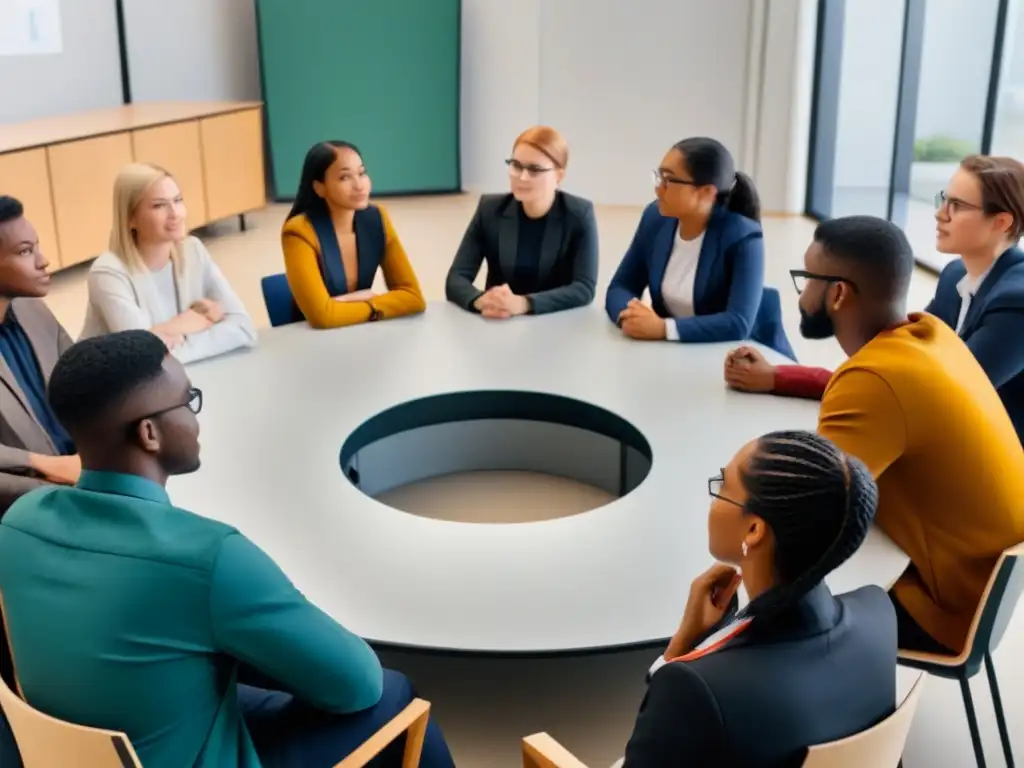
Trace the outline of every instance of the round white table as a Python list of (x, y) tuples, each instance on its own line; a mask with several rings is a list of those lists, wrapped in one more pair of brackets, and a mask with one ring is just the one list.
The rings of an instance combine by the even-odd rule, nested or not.
[[(745, 442), (771, 430), (816, 427), (816, 403), (731, 392), (722, 383), (723, 358), (731, 344), (697, 345), (637, 342), (624, 338), (597, 307), (494, 323), (445, 303), (431, 303), (423, 316), (319, 332), (302, 324), (266, 331), (257, 350), (189, 367), (190, 376), (206, 397), (200, 418), (203, 466), (197, 474), (173, 479), (169, 488), (174, 504), (235, 526), (271, 555), (306, 596), (349, 629), (376, 643), (464, 653), (540, 654), (587, 651), (652, 643), (670, 636), (678, 625), (692, 578), (713, 562), (707, 550), (708, 477), (715, 476)], [(627, 495), (587, 513), (541, 522), (499, 525), (448, 522), (419, 517), (385, 506), (356, 487), (338, 463), (342, 445), (359, 426), (396, 405), (441, 394), (490, 390), (519, 391), (563, 396), (610, 411), (636, 428), (648, 443), (653, 461), (645, 478)], [(828, 579), (834, 592), (869, 584), (890, 585), (906, 567), (906, 556), (876, 529), (856, 556)], [(397, 452), (396, 463), (414, 449), (442, 455), (447, 441), (422, 440)], [(500, 445), (502, 432), (494, 429), (490, 441)]]

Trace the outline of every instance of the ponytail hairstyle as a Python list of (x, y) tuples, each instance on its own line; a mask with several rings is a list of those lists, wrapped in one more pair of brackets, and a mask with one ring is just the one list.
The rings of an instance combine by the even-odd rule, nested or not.
[(358, 148), (350, 142), (338, 140), (332, 140), (316, 143), (308, 151), (304, 160), (298, 189), (287, 219), (304, 214), (327, 214), (326, 202), (315, 191), (313, 182), (323, 182), (329, 168), (336, 160), (338, 150), (347, 148), (361, 155)]
[(697, 186), (713, 185), (718, 192), (715, 204), (760, 223), (760, 199), (753, 181), (747, 174), (735, 170), (734, 160), (730, 152), (717, 140), (706, 137), (693, 137), (677, 142), (673, 148), (682, 153), (686, 169)]
[(869, 470), (859, 459), (845, 454), (829, 440), (815, 433), (800, 431), (784, 431), (767, 434), (759, 439), (755, 453), (740, 476), (749, 496), (744, 510), (763, 519), (772, 531), (775, 541), (775, 566), (777, 585), (748, 603), (743, 612), (744, 617), (759, 618), (775, 614), (794, 604), (855, 553), (865, 539), (876, 512), (878, 495), (877, 485)]

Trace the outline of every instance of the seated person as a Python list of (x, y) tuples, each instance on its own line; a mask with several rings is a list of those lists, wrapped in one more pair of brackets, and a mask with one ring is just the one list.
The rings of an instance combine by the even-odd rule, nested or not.
[[(823, 580), (854, 553), (865, 539), (876, 510), (877, 488), (866, 466), (823, 438), (808, 432), (780, 432), (766, 435), (745, 446), (708, 486), (713, 499), (708, 524), (710, 553), (720, 562), (693, 582), (680, 626), (662, 656), (652, 665), (647, 692), (625, 753), (624, 768), (660, 768), (667, 766), (742, 766), (746, 768), (795, 768), (803, 764), (807, 747), (859, 733), (893, 713), (896, 696), (896, 617), (884, 590), (872, 585), (834, 598)], [(733, 598), (742, 583), (751, 601), (732, 621), (727, 621)]]
[[(159, 338), (147, 331), (128, 331), (80, 341), (63, 356), (53, 372), (49, 393), (51, 406), (80, 449), (84, 471), (76, 488), (41, 488), (20, 498), (0, 523), (0, 584), (15, 671), (27, 702), (43, 712), (74, 723), (126, 732), (146, 768), (275, 768), (335, 765), (411, 701), (414, 692), (404, 676), (382, 669), (373, 649), (306, 600), (268, 556), (234, 528), (173, 506), (165, 488), (167, 478), (199, 469), (198, 414), (203, 397)], [(431, 722), (426, 735), (423, 766), (453, 765), (439, 729)], [(401, 765), (401, 743), (384, 759), (384, 765)], [(249, 687), (247, 682), (280, 690)]]
[(800, 296), (801, 328), (804, 337), (818, 339), (834, 336), (849, 358), (832, 376), (822, 396), (818, 431), (866, 463), (876, 477), (881, 492), (877, 523), (911, 559), (911, 565), (892, 590), (900, 623), (900, 648), (938, 653), (959, 654), (993, 567), (1003, 550), (1024, 541), (1024, 451), (1007, 412), (985, 371), (950, 325), (927, 313), (906, 314), (907, 291), (914, 266), (913, 251), (899, 227), (872, 216), (838, 218), (820, 225), (805, 256), (805, 269), (793, 272), (803, 289)]
[[(313, 328), (325, 329), (421, 313), (425, 310), (425, 301), (405, 251), (384, 208), (370, 203), (371, 182), (358, 150), (354, 145), (339, 140), (315, 144), (306, 154), (298, 191), (282, 232), (282, 245), (288, 282), (298, 308)], [(381, 295), (371, 289), (379, 267), (389, 290)]]
[[(1016, 246), (1024, 230), (1024, 166), (1014, 159), (1001, 157), (973, 156), (965, 159), (937, 200), (937, 250), (943, 253), (960, 254), (961, 258), (948, 264), (941, 274), (935, 295), (925, 310), (939, 318), (959, 334), (991, 380), (1009, 414), (1019, 438), (1024, 442), (1024, 252)], [(774, 367), (752, 348), (742, 347), (726, 357), (725, 380), (735, 389), (752, 392), (772, 392), (778, 395), (820, 399), (833, 373), (825, 369), (791, 365)]]
[[(657, 198), (644, 212), (634, 237), (607, 290), (605, 307), (609, 317), (629, 338), (689, 342), (723, 342), (749, 339), (754, 331), (763, 291), (764, 253), (758, 195), (750, 177), (735, 171), (733, 159), (727, 149), (714, 139), (699, 137), (682, 140), (670, 150), (654, 174)], [(649, 289), (652, 305), (640, 301), (645, 289)]]
[(51, 410), (46, 399), (46, 390), (53, 368), (61, 354), (72, 344), (71, 339), (42, 300), (48, 293), (50, 282), (47, 259), (41, 250), (37, 233), (25, 216), (22, 204), (10, 196), (0, 196), (0, 518), (19, 496), (46, 483), (73, 484), (77, 482), (81, 466), (72, 441)]
[[(502, 319), (525, 314), (544, 314), (588, 305), (593, 301), (598, 269), (598, 235), (592, 202), (557, 189), (565, 175), (569, 151), (563, 136), (548, 126), (537, 126), (524, 131), (514, 142), (512, 155), (506, 162), (510, 174), (511, 194), (482, 195), (447, 276), (446, 297), (455, 304), (489, 318)], [(486, 291), (482, 291), (472, 285), (484, 260), (487, 264)]]
[(194, 362), (256, 345), (255, 328), (243, 305), (199, 239), (188, 235), (184, 202), (178, 185), (166, 170), (150, 164), (130, 164), (115, 179), (113, 221), (109, 252), (98, 257), (90, 269), (88, 281), (89, 301), (82, 338), (131, 329), (148, 329), (163, 339), (172, 353), (183, 363)]

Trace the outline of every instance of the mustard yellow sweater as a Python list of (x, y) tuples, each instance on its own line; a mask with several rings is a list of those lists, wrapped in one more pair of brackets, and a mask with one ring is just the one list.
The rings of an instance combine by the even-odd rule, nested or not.
[(898, 600), (927, 633), (953, 650), (961, 650), (980, 598), (999, 555), (1005, 549), (1024, 540), (1024, 450), (994, 387), (963, 341), (941, 320), (924, 313), (912, 315), (910, 323), (877, 336), (835, 372), (822, 399), (818, 431), (867, 464), (879, 485), (878, 524), (909, 557), (912, 563), (892, 590)]
[(288, 282), (297, 305), (311, 326), (320, 329), (335, 328), (369, 321), (373, 309), (379, 311), (381, 320), (424, 312), (425, 302), (418, 281), (398, 236), (385, 209), (378, 206), (384, 226), (383, 253), (358, 253), (358, 260), (371, 259), (379, 264), (389, 291), (368, 302), (339, 302), (331, 298), (319, 267), (320, 246), (315, 230), (306, 215), (295, 216), (286, 222), (282, 231), (282, 248)]

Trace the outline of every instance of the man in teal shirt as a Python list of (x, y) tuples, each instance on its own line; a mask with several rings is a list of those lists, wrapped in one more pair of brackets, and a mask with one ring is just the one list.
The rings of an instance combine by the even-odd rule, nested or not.
[[(0, 524), (0, 586), (16, 675), (28, 702), (45, 713), (71, 722), (127, 732), (145, 768), (257, 768), (334, 765), (405, 706), (414, 696), (407, 679), (382, 669), (373, 649), (306, 600), (268, 556), (235, 529), (172, 506), (164, 487), (168, 477), (199, 469), (198, 418), (203, 396), (157, 336), (145, 331), (130, 331), (82, 341), (70, 349), (55, 367), (49, 387), (49, 403), (79, 449), (84, 472), (76, 488), (49, 487), (28, 493), (12, 506)], [(453, 764), (438, 728), (430, 726), (422, 765), (445, 767)], [(285, 693), (241, 686), (246, 676), (268, 682)]]

